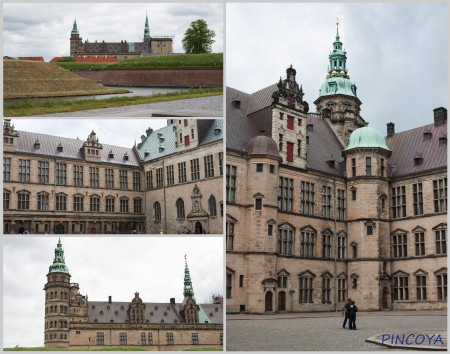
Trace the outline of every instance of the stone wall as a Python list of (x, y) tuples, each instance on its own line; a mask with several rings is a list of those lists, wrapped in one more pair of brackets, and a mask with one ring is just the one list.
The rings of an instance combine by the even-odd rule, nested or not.
[(159, 69), (157, 70), (113, 70), (91, 71), (72, 71), (81, 77), (93, 80), (104, 85), (117, 86), (156, 87), (178, 87), (182, 88), (213, 87), (222, 87), (223, 83), (223, 69)]

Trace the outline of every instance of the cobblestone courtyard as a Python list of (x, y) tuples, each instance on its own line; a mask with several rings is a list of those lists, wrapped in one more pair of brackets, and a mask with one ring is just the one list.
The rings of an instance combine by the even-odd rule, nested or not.
[(388, 312), (358, 313), (356, 324), (358, 330), (354, 331), (342, 328), (343, 316), (339, 313), (286, 314), (281, 316), (273, 315), (227, 315), (226, 343), (228, 351), (339, 351), (343, 350), (350, 351), (371, 351), (390, 350), (382, 346), (365, 342), (367, 338), (383, 333), (406, 333), (428, 331), (447, 331), (447, 320), (446, 313), (442, 311), (426, 311), (419, 313), (410, 311), (406, 312)]

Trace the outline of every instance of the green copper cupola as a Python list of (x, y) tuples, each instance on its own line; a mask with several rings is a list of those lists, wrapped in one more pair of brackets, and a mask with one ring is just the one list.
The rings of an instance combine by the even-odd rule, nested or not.
[(73, 27), (71, 33), (73, 35), (79, 35), (79, 31), (78, 31), (76, 19), (75, 18), (73, 25)]
[(185, 254), (185, 261), (184, 280), (184, 290), (183, 295), (184, 293), (184, 299), (186, 300), (189, 298), (195, 299), (194, 296), (194, 291), (192, 285), (191, 277), (190, 276), (190, 272), (187, 263), (187, 257)]
[(144, 33), (144, 39), (150, 39), (150, 31), (148, 19), (148, 15), (146, 14), (145, 26)]
[(66, 265), (65, 265), (64, 252), (60, 238), (55, 249), (55, 254), (54, 258), (53, 263), (49, 268), (49, 273), (59, 272), (68, 273), (69, 273), (69, 271)]

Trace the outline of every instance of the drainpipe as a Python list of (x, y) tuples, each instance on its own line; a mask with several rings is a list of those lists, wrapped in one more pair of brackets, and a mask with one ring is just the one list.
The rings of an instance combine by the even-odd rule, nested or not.
[(335, 179), (333, 180), (334, 186), (334, 236), (334, 287), (334, 309), (336, 313), (337, 311), (337, 243), (336, 226), (337, 228), (336, 221), (336, 181)]
[(164, 209), (164, 233), (167, 234), (167, 224), (166, 209), (167, 211), (166, 204), (166, 185), (164, 181), (165, 181), (166, 172), (165, 168), (164, 159), (163, 162), (163, 191)]

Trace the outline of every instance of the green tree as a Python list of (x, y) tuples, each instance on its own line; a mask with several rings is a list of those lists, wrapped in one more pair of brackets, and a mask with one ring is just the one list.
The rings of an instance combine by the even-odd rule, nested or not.
[(185, 31), (184, 37), (182, 41), (184, 50), (188, 54), (211, 53), (212, 49), (211, 46), (214, 42), (215, 32), (209, 29), (206, 21), (202, 19), (197, 20), (192, 22), (189, 28)]

